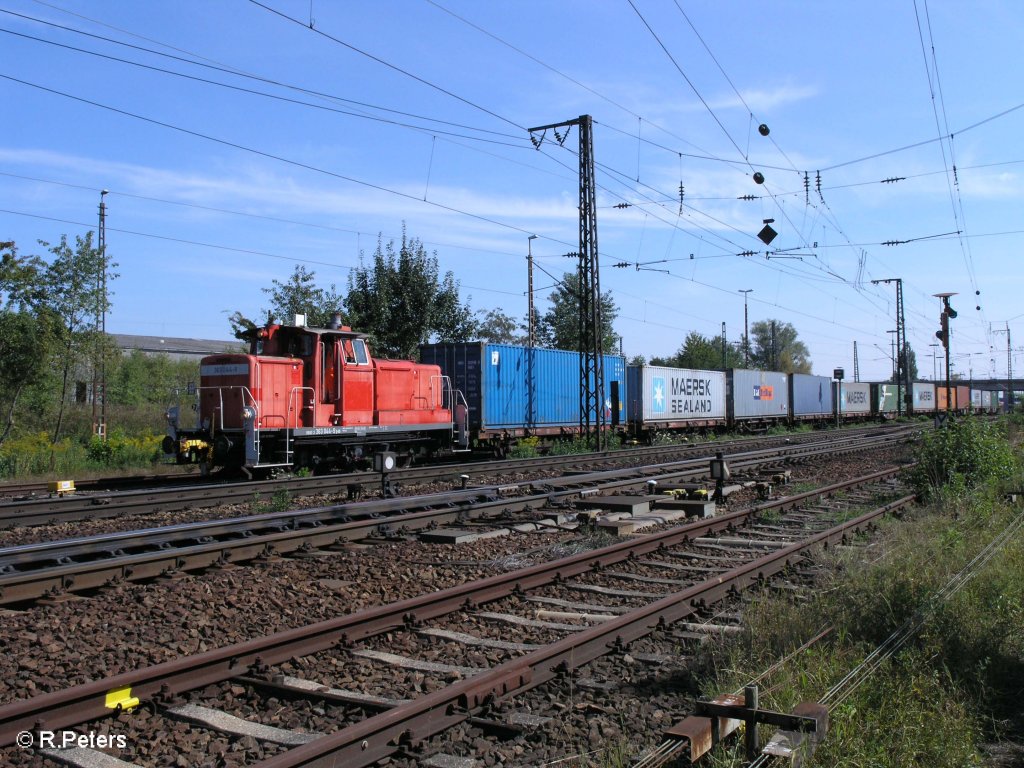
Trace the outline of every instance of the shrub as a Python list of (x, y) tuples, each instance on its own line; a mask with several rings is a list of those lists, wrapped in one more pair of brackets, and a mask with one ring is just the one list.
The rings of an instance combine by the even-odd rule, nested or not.
[(939, 429), (925, 433), (918, 451), (918, 463), (911, 473), (911, 481), (918, 493), (925, 499), (932, 498), (941, 488), (952, 495), (961, 497), (991, 479), (1007, 482), (1018, 473), (1018, 462), (1000, 424), (966, 417), (952, 422)]

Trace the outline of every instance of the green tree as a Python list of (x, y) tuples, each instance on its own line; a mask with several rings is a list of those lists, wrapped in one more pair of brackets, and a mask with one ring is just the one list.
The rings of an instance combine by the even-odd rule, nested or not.
[(720, 369), (722, 364), (721, 345), (715, 345), (713, 340), (706, 337), (695, 331), (691, 331), (687, 336), (677, 355), (678, 367), (697, 369)]
[[(265, 313), (268, 317), (280, 322), (291, 323), (296, 314), (305, 315), (307, 325), (314, 327), (327, 327), (335, 312), (341, 312), (344, 299), (337, 291), (335, 284), (326, 289), (317, 286), (314, 272), (301, 265), (296, 265), (292, 274), (287, 281), (272, 280), (272, 287), (261, 290), (271, 297), (271, 306)], [(245, 338), (245, 333), (257, 327), (258, 323), (235, 311), (228, 318), (235, 336), (239, 338)]]
[(916, 359), (916, 354), (912, 347), (905, 341), (904, 348), (904, 363), (908, 373), (909, 381), (913, 382), (918, 379), (918, 369)]
[(72, 374), (88, 361), (95, 365), (110, 350), (108, 340), (100, 338), (96, 320), (107, 312), (111, 306), (106, 284), (118, 276), (110, 271), (118, 265), (107, 262), (106, 256), (93, 246), (93, 231), (78, 237), (73, 248), (64, 234), (57, 245), (39, 241), (50, 253), (49, 260), (34, 256), (19, 259), (12, 244), (5, 251), (0, 265), (0, 288), (6, 296), (7, 306), (32, 314), (47, 332), (47, 346), (53, 353), (54, 365), (59, 377), (59, 396), (52, 439), (56, 442), (61, 434)]
[(439, 341), (465, 341), (472, 337), (476, 325), (467, 301), (464, 305), (459, 298), (459, 285), (450, 271), (441, 278), (436, 254), (429, 255), (419, 238), (408, 238), (403, 229), (401, 244), (379, 241), (370, 263), (363, 262), (349, 274), (345, 304), (352, 327), (369, 335), (376, 354), (382, 357), (412, 358), (416, 355), (419, 344), (435, 339)]
[[(580, 347), (579, 328), (580, 282), (578, 273), (566, 273), (557, 287), (548, 297), (552, 307), (542, 316), (538, 331), (538, 336), (542, 344), (559, 349), (578, 351)], [(618, 313), (618, 309), (610, 292), (603, 292), (600, 301), (602, 347), (606, 354), (616, 352), (618, 348), (618, 337), (615, 333), (613, 325)]]
[(50, 329), (36, 317), (27, 312), (14, 312), (0, 309), (0, 395), (4, 416), (4, 422), (0, 437), (0, 446), (7, 439), (14, 425), (19, 400), (28, 387), (37, 382), (48, 365), (48, 350), (52, 337)]
[(477, 321), (474, 336), (480, 340), (496, 343), (519, 344), (524, 344), (528, 343), (527, 334), (523, 332), (523, 326), (512, 317), (499, 309), (481, 310), (476, 311)]
[[(691, 331), (678, 350), (673, 356), (662, 358), (652, 358), (651, 364), (672, 367), (678, 367), (702, 370), (723, 370), (722, 345), (722, 336), (706, 337), (695, 331)], [(732, 345), (726, 344), (725, 368), (744, 366), (742, 352)]]
[(138, 406), (145, 404), (166, 405), (171, 399), (172, 389), (186, 389), (189, 382), (199, 382), (199, 366), (195, 360), (173, 360), (168, 354), (147, 354), (139, 350), (132, 350), (130, 354), (118, 354), (108, 367), (108, 380), (106, 394), (110, 405)]
[(797, 331), (791, 324), (775, 320), (762, 320), (752, 324), (750, 333), (752, 344), (750, 366), (757, 369), (779, 371), (787, 373), (811, 373), (811, 363), (806, 345), (797, 339)]

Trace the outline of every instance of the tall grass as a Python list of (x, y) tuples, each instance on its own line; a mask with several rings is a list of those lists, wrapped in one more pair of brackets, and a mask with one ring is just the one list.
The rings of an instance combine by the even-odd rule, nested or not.
[[(870, 547), (818, 553), (831, 575), (801, 603), (762, 592), (745, 609), (746, 632), (734, 640), (707, 646), (703, 659), (703, 694), (710, 696), (739, 689), (825, 627), (833, 628), (828, 637), (796, 655), (759, 683), (762, 707), (788, 712), (802, 700), (818, 700), (911, 618), (921, 627), (862, 684), (831, 699), (829, 734), (808, 766), (839, 766), (960, 768), (985, 765), (985, 745), (1005, 737), (1020, 741), (1024, 733), (1019, 697), (1024, 689), (1024, 543), (1019, 535), (1002, 548), (964, 587), (946, 599), (935, 598), (943, 587), (1024, 511), (1005, 502), (1000, 489), (1012, 477), (950, 472), (958, 493), (933, 492), (934, 504), (897, 522), (886, 522)], [(708, 764), (714, 768), (743, 765), (740, 748), (718, 749)], [(939, 442), (938, 458), (945, 460), (959, 448), (948, 436)], [(962, 448), (970, 452), (978, 438), (973, 426), (961, 434)], [(1001, 455), (1007, 445), (985, 445)], [(984, 441), (999, 439), (983, 432)]]
[(54, 443), (46, 433), (37, 433), (10, 439), (0, 447), (0, 478), (19, 478), (35, 476), (64, 477), (113, 469), (136, 469), (148, 467), (162, 459), (162, 436), (150, 433), (139, 436), (128, 436), (121, 430), (114, 430), (105, 442), (94, 436), (87, 441), (66, 438)]

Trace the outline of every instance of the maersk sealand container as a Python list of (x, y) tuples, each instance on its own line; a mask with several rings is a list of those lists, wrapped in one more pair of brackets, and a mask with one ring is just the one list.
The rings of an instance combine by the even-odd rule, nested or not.
[(815, 419), (834, 415), (834, 403), (832, 391), (832, 379), (828, 377), (794, 373), (789, 375), (790, 399), (792, 407), (792, 417), (796, 420)]
[(934, 413), (937, 407), (936, 384), (929, 382), (916, 382), (912, 384), (912, 403), (914, 413)]
[(789, 399), (788, 378), (785, 373), (742, 369), (729, 369), (727, 373), (727, 415), (730, 422), (745, 421), (789, 419)]
[(840, 414), (845, 415), (862, 415), (871, 413), (871, 405), (870, 384), (858, 382), (840, 382), (833, 383), (832, 389), (834, 398), (836, 388), (840, 389)]
[(628, 365), (627, 370), (627, 393), (626, 417), (633, 430), (660, 429), (693, 426), (702, 427), (726, 423), (726, 385), (724, 372), (643, 365)]
[[(470, 432), (478, 437), (485, 438), (499, 435), (554, 434), (580, 425), (580, 356), (577, 352), (485, 342), (458, 342), (420, 345), (420, 355), (422, 362), (439, 365), (443, 375), (450, 377), (453, 388), (462, 391), (468, 404)], [(622, 356), (604, 355), (602, 359), (604, 384), (602, 403), (606, 423), (610, 426), (624, 424), (625, 384), (625, 360)]]

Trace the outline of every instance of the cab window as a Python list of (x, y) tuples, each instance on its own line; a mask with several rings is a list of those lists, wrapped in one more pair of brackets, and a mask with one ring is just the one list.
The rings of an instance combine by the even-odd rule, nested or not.
[(367, 351), (365, 343), (362, 339), (355, 339), (353, 342), (353, 347), (355, 355), (355, 360), (358, 365), (367, 365), (369, 362)]

